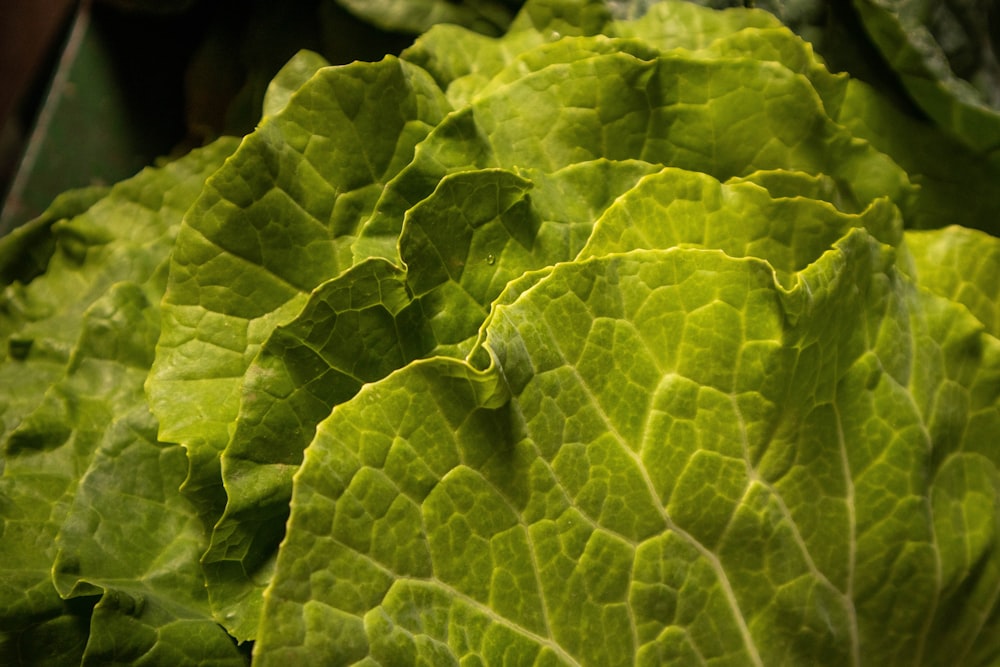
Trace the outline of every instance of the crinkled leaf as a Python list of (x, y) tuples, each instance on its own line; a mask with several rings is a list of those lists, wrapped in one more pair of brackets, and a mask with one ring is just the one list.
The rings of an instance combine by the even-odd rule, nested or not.
[(866, 138), (878, 149), (888, 154), (911, 175), (913, 181), (919, 188), (914, 204), (908, 212), (907, 223), (911, 228), (930, 229), (958, 224), (994, 233), (1000, 232), (1000, 191), (994, 186), (1000, 179), (1000, 156), (986, 155), (957, 141), (938, 127), (903, 114), (874, 90), (859, 81), (852, 80), (847, 88), (842, 109), (837, 119), (857, 135)]
[[(211, 616), (198, 557), (204, 548), (205, 533), (193, 506), (179, 492), (187, 470), (187, 459), (181, 446), (161, 444), (155, 441), (156, 425), (145, 404), (143, 388), (159, 330), (157, 313), (136, 284), (119, 283), (85, 312), (83, 336), (73, 354), (68, 376), (54, 388), (67, 399), (67, 445), (82, 451), (91, 450), (89, 464), (80, 479), (55, 542), (57, 552), (51, 568), (55, 588), (64, 597), (102, 595), (90, 624), (90, 637), (83, 660), (106, 664), (195, 664), (210, 656), (221, 664), (239, 665), (244, 662), (230, 639)], [(174, 623), (183, 624), (185, 633), (171, 636)], [(180, 652), (185, 658), (164, 659)], [(125, 646), (118, 637), (131, 638)]]
[(489, 305), (511, 281), (527, 271), (574, 258), (590, 233), (593, 219), (653, 166), (644, 162), (601, 162), (568, 169), (535, 182), (501, 170), (463, 171), (446, 177), (434, 193), (409, 212), (398, 244), (405, 271), (380, 258), (366, 260), (316, 289), (299, 316), (274, 331), (247, 372), (240, 413), (232, 439), (223, 454), (222, 467), (228, 502), (204, 559), (210, 594), (231, 632), (242, 638), (255, 636), (261, 594), (270, 578), (274, 555), (283, 536), (293, 476), (318, 423), (338, 404), (352, 397), (364, 383), (376, 381), (416, 359), (435, 354), (464, 356), (487, 314)]
[[(332, 68), (313, 52), (300, 52), (271, 83), (260, 125), (223, 166), (232, 145), (116, 188), (107, 199), (65, 199), (25, 230), (0, 242), (0, 267), (7, 281), (0, 313), (2, 475), (4, 587), (0, 654), (24, 661), (156, 664), (243, 663), (256, 637), (258, 661), (405, 664), (699, 664), (991, 664), (1000, 650), (996, 432), (1000, 432), (995, 238), (968, 228), (996, 231), (996, 161), (927, 120), (907, 117), (870, 87), (829, 71), (810, 45), (763, 11), (711, 11), (685, 1), (531, 0), (500, 39), (438, 25), (397, 59)], [(482, 3), (379, 3), (363, 7), (396, 21), (459, 14)], [(810, 1), (760, 3), (793, 23), (816, 8)]]
[[(73, 504), (74, 497), (99, 448), (106, 429), (137, 406), (144, 406), (143, 385), (156, 338), (155, 326), (136, 327), (129, 344), (108, 333), (116, 319), (107, 313), (109, 300), (128, 293), (126, 300), (157, 304), (165, 286), (167, 256), (184, 211), (196, 197), (206, 176), (236, 147), (228, 138), (158, 169), (150, 169), (118, 185), (97, 202), (87, 195), (79, 216), (52, 225), (56, 245), (45, 273), (27, 284), (11, 284), (4, 291), (3, 303), (5, 328), (3, 361), (0, 376), (6, 398), (3, 414), (3, 462), (0, 497), (4, 509), (0, 548), (2, 629), (5, 646), (33, 661), (33, 651), (55, 632), (63, 637), (48, 648), (63, 660), (70, 653), (82, 654), (93, 601), (64, 602), (53, 585), (51, 570), (57, 552), (56, 537)], [(130, 383), (118, 384), (121, 372), (130, 376)]]
[(44, 272), (55, 250), (55, 237), (52, 233), (51, 227), (60, 220), (75, 217), (82, 214), (107, 194), (109, 188), (96, 186), (68, 191), (57, 196), (46, 211), (37, 218), (19, 226), (0, 238), (0, 280), (6, 285), (13, 283), (27, 283)]
[(541, 47), (555, 62), (531, 71), (531, 50), (506, 67), (509, 71), (528, 70), (506, 82), (487, 86), (467, 107), (454, 111), (417, 147), (413, 161), (387, 187), (353, 249), (357, 256), (396, 257), (395, 247), (405, 211), (430, 194), (445, 174), (468, 169), (529, 167), (549, 172), (580, 162), (601, 158), (616, 160), (634, 159), (709, 173), (720, 179), (749, 174), (756, 170), (783, 168), (828, 175), (860, 203), (886, 195), (908, 210), (912, 194), (906, 175), (892, 160), (829, 119), (819, 98), (805, 80), (777, 63), (751, 60), (712, 60), (681, 52), (646, 53), (646, 59), (607, 47), (607, 37), (566, 38)]
[[(418, 362), (359, 393), (323, 423), (296, 480), (289, 531), (264, 608), (269, 620), (255, 650), (262, 665), (321, 655), (332, 664), (515, 659), (560, 664), (658, 664), (699, 659), (728, 664), (933, 661), (945, 650), (924, 635), (929, 623), (972, 648), (996, 621), (996, 557), (990, 549), (996, 523), (996, 453), (976, 449), (974, 437), (954, 439), (956, 421), (939, 430), (941, 418), (997, 426), (997, 341), (948, 303), (920, 293), (892, 267), (892, 253), (858, 230), (806, 267), (790, 292), (775, 283), (767, 263), (699, 250), (644, 251), (561, 265), (496, 312), (486, 328), (485, 346), (495, 363), (481, 372), (458, 360)], [(969, 614), (981, 624), (956, 623), (949, 609), (970, 587), (983, 593)], [(955, 387), (951, 396), (928, 401), (943, 380)]]
[[(903, 113), (892, 101), (861, 81), (830, 73), (809, 44), (762, 12), (715, 12), (692, 3), (669, 0), (655, 5), (642, 20), (616, 24), (615, 31), (620, 34), (692, 50), (704, 57), (751, 57), (778, 63), (809, 78), (830, 117), (889, 156), (906, 170), (912, 180), (920, 186), (913, 203), (906, 211), (909, 227), (937, 228), (951, 223), (996, 231), (995, 219), (1000, 215), (1000, 197), (992, 185), (1000, 176), (1000, 162), (960, 143), (939, 128)], [(953, 156), (952, 160), (941, 160), (942, 155)]]
[(351, 266), (351, 239), (384, 185), (409, 160), (415, 143), (442, 117), (446, 103), (425, 73), (389, 56), (378, 64), (362, 63), (319, 70), (280, 113), (266, 118), (221, 170), (208, 179), (205, 190), (184, 221), (171, 258), (170, 280), (163, 307), (163, 332), (148, 386), (152, 410), (161, 423), (160, 438), (185, 444), (192, 462), (187, 488), (213, 523), (223, 509), (217, 457), (229, 440), (231, 426), (238, 414), (243, 376), (263, 342), (275, 327), (290, 320), (303, 306), (311, 289)]
[(801, 270), (854, 227), (864, 227), (884, 242), (896, 245), (901, 237), (901, 221), (897, 209), (886, 199), (876, 200), (861, 214), (845, 214), (826, 202), (802, 197), (774, 197), (768, 190), (750, 181), (733, 179), (723, 184), (706, 174), (669, 168), (647, 177), (617, 200), (598, 221), (581, 258), (641, 248), (698, 247), (719, 249), (734, 257), (756, 257), (767, 260), (774, 268), (778, 281), (789, 286), (796, 272)]

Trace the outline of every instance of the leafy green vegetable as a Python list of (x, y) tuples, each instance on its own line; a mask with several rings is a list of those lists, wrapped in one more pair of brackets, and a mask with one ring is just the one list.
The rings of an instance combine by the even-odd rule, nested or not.
[[(544, 659), (559, 663), (624, 664), (716, 659), (731, 664), (889, 662), (908, 662), (941, 647), (922, 643), (936, 609), (947, 610), (955, 581), (982, 557), (995, 529), (994, 453), (963, 451), (969, 446), (928, 437), (936, 416), (911, 398), (943, 380), (931, 371), (896, 379), (899, 344), (912, 345), (916, 357), (944, 356), (940, 370), (967, 357), (970, 340), (984, 340), (971, 316), (956, 340), (936, 340), (925, 323), (907, 321), (927, 307), (911, 285), (894, 275), (884, 250), (863, 232), (852, 233), (803, 272), (791, 292), (776, 286), (767, 262), (693, 250), (633, 252), (559, 266), (512, 303), (495, 310), (484, 336), (493, 364), (478, 372), (464, 362), (441, 359), (413, 365), (364, 391), (323, 423), (297, 478), (289, 531), (268, 598), (257, 654), (267, 663), (309, 656), (349, 663), (369, 655), (377, 661), (438, 662), (441, 654), (490, 662), (516, 650), (523, 662)], [(977, 417), (996, 425), (996, 387), (980, 388), (971, 377), (958, 392), (993, 405)], [(828, 378), (808, 367), (821, 358), (836, 358)], [(956, 560), (943, 558), (941, 542), (964, 542)], [(988, 339), (989, 374), (996, 379), (996, 340)], [(911, 327), (904, 341), (882, 333)], [(897, 593), (904, 580), (909, 604), (901, 605)]]
[(951, 0), (935, 3), (907, 0), (888, 2), (884, 0), (855, 0), (854, 4), (871, 38), (900, 76), (900, 80), (913, 98), (928, 115), (971, 148), (987, 153), (995, 153), (1000, 145), (1000, 64), (996, 52), (1000, 34), (995, 3), (979, 0)]
[(145, 655), (150, 664), (165, 664), (188, 653), (238, 665), (242, 661), (232, 642), (211, 618), (198, 561), (206, 537), (190, 503), (178, 491), (188, 465), (182, 447), (158, 441), (143, 389), (159, 330), (159, 302), (165, 288), (167, 260), (184, 211), (191, 205), (203, 182), (235, 147), (233, 140), (223, 140), (166, 167), (145, 172), (112, 188), (103, 198), (78, 197), (82, 204), (55, 207), (53, 214), (74, 215), (50, 225), (54, 246), (45, 273), (26, 285), (11, 283), (3, 294), (4, 353), (0, 374), (5, 402), (3, 413), (3, 475), (0, 480), (3, 514), (0, 566), (3, 572), (0, 651), (16, 664), (41, 662), (43, 653), (54, 665), (84, 661), (127, 662)]
[[(59, 199), (47, 215), (2, 242), (3, 442), (0, 652), (21, 663), (258, 664), (994, 664), (1000, 654), (1000, 450), (1000, 251), (996, 156), (954, 136), (954, 126), (908, 115), (871, 85), (830, 70), (809, 44), (779, 21), (787, 11), (715, 10), (680, 1), (530, 0), (499, 38), (445, 23), (428, 28), (401, 56), (335, 67), (303, 50), (270, 82), (258, 127), (240, 142), (227, 139), (105, 191)], [(386, 3), (385, 20), (438, 23), (431, 10), (493, 9), (492, 3)]]

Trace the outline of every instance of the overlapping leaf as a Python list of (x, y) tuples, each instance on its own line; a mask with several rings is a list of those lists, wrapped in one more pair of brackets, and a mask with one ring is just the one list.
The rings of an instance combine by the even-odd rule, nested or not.
[[(816, 174), (829, 173), (848, 199), (865, 202), (877, 196), (907, 199), (907, 176), (888, 159), (832, 122), (806, 82), (775, 62), (715, 59), (675, 52), (665, 53), (643, 41), (584, 36), (553, 41), (539, 30), (537, 16), (532, 28), (515, 26), (510, 37), (496, 42), (493, 73), (464, 106), (448, 114), (415, 148), (412, 162), (386, 183), (369, 218), (357, 211), (357, 238), (341, 229), (333, 243), (350, 248), (358, 271), (327, 268), (332, 282), (319, 288), (298, 316), (254, 316), (265, 339), (273, 322), (288, 321), (267, 343), (242, 338), (248, 324), (236, 322), (240, 336), (223, 343), (215, 325), (201, 320), (198, 338), (228, 349), (227, 372), (237, 372), (259, 348), (258, 360), (247, 365), (246, 380), (218, 378), (222, 368), (197, 368), (204, 381), (189, 378), (173, 389), (157, 375), (152, 387), (167, 397), (193, 381), (243, 404), (239, 415), (226, 406), (232, 437), (223, 458), (229, 503), (205, 561), (223, 616), (238, 608), (241, 619), (230, 626), (239, 636), (252, 637), (256, 625), (255, 600), (266, 583), (290, 492), (290, 481), (316, 422), (360, 387), (421, 356), (445, 352), (459, 356), (506, 283), (526, 271), (574, 258), (589, 234), (588, 224), (640, 174), (631, 165), (672, 165), (725, 177), (771, 168), (793, 168)], [(621, 175), (602, 191), (608, 199), (581, 194), (595, 203), (585, 211), (564, 211), (568, 184), (600, 164)], [(463, 75), (453, 61), (434, 57), (445, 46), (438, 32), (414, 50), (422, 62), (441, 65), (430, 73), (440, 85)], [(388, 286), (387, 298), (397, 304), (332, 305), (330, 294), (373, 294)], [(189, 317), (218, 316), (224, 306), (203, 302)], [(366, 264), (379, 256), (399, 268), (379, 264), (374, 284)], [(362, 333), (360, 349), (341, 343), (351, 329)], [(762, 117), (735, 118), (730, 115), (738, 108), (758, 108)], [(207, 428), (199, 434), (167, 430), (170, 437), (204, 439)], [(223, 442), (223, 407), (219, 404), (216, 442)], [(296, 296), (281, 306), (290, 313), (303, 307)], [(782, 129), (779, 138), (758, 131), (759, 124)], [(684, 81), (713, 81), (711, 93)], [(235, 226), (245, 213), (234, 209), (228, 218)], [(242, 345), (247, 350), (241, 362), (235, 356)], [(201, 392), (185, 400), (202, 403)], [(575, 32), (592, 32), (587, 23)]]
[(192, 461), (192, 476), (186, 485), (212, 522), (221, 513), (218, 456), (229, 440), (229, 428), (238, 413), (243, 375), (260, 346), (273, 329), (298, 313), (313, 288), (351, 265), (350, 247), (360, 216), (370, 209), (384, 182), (409, 161), (414, 146), (444, 114), (443, 100), (425, 73), (389, 57), (377, 65), (364, 63), (319, 71), (278, 115), (266, 118), (223, 169), (212, 176), (181, 230), (171, 260), (170, 280), (163, 308), (164, 330), (149, 386), (152, 409), (161, 422), (161, 438), (185, 443)]
[[(997, 161), (926, 121), (906, 117), (871, 88), (827, 69), (810, 46), (762, 11), (715, 11), (678, 1), (530, 0), (500, 39), (442, 24), (430, 30), (400, 57), (336, 67), (303, 51), (271, 82), (260, 126), (236, 148), (230, 141), (117, 187), (106, 200), (84, 194), (0, 244), (3, 276), (16, 283), (5, 291), (0, 378), (12, 398), (2, 406), (5, 600), (2, 651), (20, 657), (163, 664), (244, 662), (255, 638), (255, 662), (354, 664), (943, 664), (989, 664), (1000, 650), (996, 432), (1000, 429), (997, 258), (995, 227)], [(407, 22), (423, 11), (499, 10), (501, 3), (386, 3)]]
[(1000, 65), (996, 52), (997, 39), (995, 5), (978, 0), (950, 1), (930, 4), (908, 0), (889, 2), (882, 0), (854, 0), (854, 5), (870, 37), (897, 74), (911, 97), (938, 124), (976, 153), (995, 154), (1000, 144)]
[[(493, 301), (508, 282), (526, 271), (575, 258), (606, 205), (643, 175), (667, 165), (725, 178), (791, 169), (832, 186), (825, 198), (853, 211), (885, 196), (908, 212), (915, 208), (905, 172), (835, 121), (843, 105), (845, 79), (828, 74), (804, 43), (761, 12), (721, 13), (665, 2), (637, 22), (614, 22), (601, 4), (530, 4), (503, 39), (492, 40), (444, 26), (434, 29), (403, 56), (426, 67), (440, 91), (414, 67), (397, 61), (322, 70), (294, 94), (294, 75), (267, 120), (202, 198), (179, 239), (165, 311), (168, 323), (149, 388), (164, 437), (184, 442), (193, 458), (187, 489), (200, 497), (207, 521), (219, 519), (205, 563), (216, 612), (240, 639), (255, 636), (261, 591), (269, 580), (295, 471), (320, 419), (363, 386), (418, 358), (441, 353), (462, 357)], [(378, 153), (391, 164), (351, 191), (352, 161), (372, 148), (355, 142), (362, 136), (379, 143), (394, 135), (360, 116), (382, 94), (398, 96), (404, 104), (389, 124), (407, 129)], [(584, 183), (600, 180), (603, 169), (614, 184), (590, 196)], [(831, 242), (857, 221), (819, 231)], [(223, 450), (224, 513), (215, 457)], [(572, 210), (572, 188), (593, 204)], [(248, 280), (222, 284), (240, 266)], [(477, 53), (474, 69), (460, 54)], [(371, 79), (367, 89), (351, 83)]]
[[(3, 504), (2, 561), (3, 654), (16, 662), (46, 660), (62, 665), (85, 660), (112, 661), (190, 652), (179, 664), (208, 653), (232, 664), (244, 662), (229, 638), (212, 620), (196, 560), (206, 537), (178, 490), (188, 465), (182, 448), (157, 442), (143, 389), (159, 330), (158, 303), (166, 283), (166, 260), (183, 213), (199, 193), (204, 180), (236, 146), (225, 139), (159, 170), (150, 170), (116, 186), (99, 201), (87, 193), (67, 210), (59, 203), (51, 215), (76, 215), (52, 224), (54, 246), (44, 274), (25, 285), (14, 283), (4, 292), (4, 323), (19, 325), (5, 334), (4, 395), (13, 398), (4, 413), (2, 499)], [(157, 532), (137, 524), (135, 498), (156, 489), (142, 504)], [(148, 626), (146, 636), (135, 638), (125, 650), (119, 640), (134, 623)], [(144, 609), (117, 604), (137, 588), (150, 603)], [(169, 637), (180, 604), (189, 637)], [(178, 545), (181, 552), (163, 560), (171, 545)], [(53, 567), (62, 572), (54, 582)], [(103, 596), (95, 608), (93, 595)]]
[[(961, 421), (997, 424), (997, 341), (958, 308), (919, 292), (893, 268), (891, 251), (857, 229), (799, 273), (791, 291), (778, 285), (767, 262), (704, 250), (637, 251), (558, 266), (512, 302), (497, 309), (485, 330), (484, 349), (493, 363), (484, 369), (445, 359), (416, 363), (363, 391), (323, 423), (297, 478), (289, 533), (267, 601), (257, 659), (265, 664), (316, 655), (333, 664), (397, 661), (576, 664), (663, 664), (671, 661), (712, 660), (723, 664), (896, 663), (939, 656), (925, 629), (933, 624), (975, 646), (977, 632), (989, 643), (986, 628), (956, 623), (947, 610), (971, 586), (996, 592), (995, 558), (989, 549), (996, 525), (995, 454), (936, 428), (937, 409), (916, 400), (948, 380), (971, 407)], [(961, 364), (980, 369), (971, 376), (953, 375)], [(965, 544), (962, 558), (945, 557), (958, 544)], [(994, 624), (997, 611), (977, 607)]]

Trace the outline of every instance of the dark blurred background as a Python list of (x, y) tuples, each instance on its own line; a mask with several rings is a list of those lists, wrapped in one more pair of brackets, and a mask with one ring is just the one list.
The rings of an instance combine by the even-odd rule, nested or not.
[(412, 36), (384, 32), (351, 16), (332, 0), (21, 0), (5, 0), (0, 27), (0, 235), (42, 213), (56, 195), (70, 188), (110, 185), (159, 160), (182, 154), (223, 134), (246, 135), (257, 122), (266, 85), (281, 66), (300, 48), (315, 50), (335, 64), (361, 59), (379, 59), (387, 53), (397, 53), (412, 41)]
[(62, 41), (75, 4), (75, 0), (8, 0), (0, 22), (0, 193), (5, 193), (16, 168), (39, 102), (44, 74), (52, 67), (57, 44)]

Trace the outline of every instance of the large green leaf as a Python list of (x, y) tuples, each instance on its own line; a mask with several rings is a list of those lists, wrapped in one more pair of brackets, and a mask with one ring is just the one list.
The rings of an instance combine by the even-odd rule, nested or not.
[[(896, 245), (901, 237), (901, 221), (898, 210), (886, 199), (878, 199), (859, 214), (844, 213), (828, 202), (801, 196), (801, 189), (793, 196), (775, 196), (764, 187), (750, 180), (732, 179), (724, 184), (705, 174), (669, 168), (645, 178), (616, 201), (596, 223), (594, 231), (580, 257), (596, 256), (640, 248), (699, 247), (718, 249), (733, 257), (756, 257), (770, 261), (779, 282), (790, 285), (796, 273), (810, 264), (820, 252), (832, 245), (854, 227), (863, 227), (884, 242)], [(774, 183), (773, 173), (767, 182)]]
[(783, 168), (828, 175), (860, 203), (886, 195), (908, 209), (911, 195), (907, 176), (893, 161), (831, 120), (809, 82), (776, 62), (747, 59), (708, 59), (674, 50), (660, 55), (646, 47), (642, 58), (629, 51), (637, 42), (625, 40), (618, 49), (603, 37), (569, 37), (537, 47), (546, 57), (536, 58), (536, 50), (529, 50), (497, 74), (467, 106), (452, 113), (417, 147), (413, 161), (388, 185), (354, 248), (355, 255), (394, 257), (404, 212), (430, 194), (441, 178), (451, 172), (475, 168), (528, 166), (550, 173), (571, 164), (601, 158), (616, 160), (633, 159), (705, 172), (721, 179), (749, 174), (756, 170)]
[(90, 454), (55, 541), (57, 551), (51, 569), (56, 590), (65, 598), (101, 595), (92, 618), (84, 661), (99, 664), (199, 664), (208, 658), (219, 664), (242, 665), (245, 661), (211, 615), (198, 560), (207, 538), (194, 508), (178, 491), (187, 471), (187, 459), (181, 446), (156, 442), (156, 423), (148, 411), (143, 390), (159, 329), (158, 314), (137, 285), (123, 282), (114, 286), (106, 297), (95, 302), (84, 315), (84, 330), (65, 380), (53, 387), (66, 401), (65, 425), (70, 434), (65, 447)]
[[(863, 201), (886, 194), (904, 203), (909, 197), (905, 175), (890, 161), (828, 119), (821, 103), (803, 81), (777, 63), (725, 60), (717, 63), (697, 55), (663, 54), (635, 40), (579, 37), (552, 42), (541, 40), (510, 63), (498, 67), (467, 108), (453, 112), (416, 147), (413, 162), (390, 181), (352, 247), (355, 263), (377, 256), (407, 266), (406, 285), (420, 302), (421, 315), (403, 315), (406, 319), (425, 318), (431, 331), (410, 323), (410, 343), (392, 343), (392, 349), (409, 346), (411, 356), (389, 355), (401, 362), (455, 345), (472, 337), (502, 285), (527, 270), (575, 258), (599, 209), (559, 211), (569, 199), (566, 183), (595, 181), (592, 164), (627, 164), (636, 157), (648, 163), (671, 164), (728, 176), (784, 165), (819, 173), (831, 171), (848, 199)], [(220, 587), (219, 599), (249, 608), (245, 581), (259, 589), (267, 583), (273, 550), (258, 546), (279, 541), (290, 480), (313, 427), (327, 409), (357, 390), (363, 380), (355, 376), (342, 385), (344, 368), (373, 367), (339, 343), (342, 337), (318, 332), (340, 328), (327, 319), (320, 327), (313, 309), (306, 306), (303, 325), (317, 340), (307, 345), (275, 340), (278, 358), (264, 347), (261, 367), (252, 366), (243, 390), (245, 415), (239, 419), (224, 460), (230, 504), (207, 558), (211, 580)], [(677, 80), (719, 80), (711, 94), (721, 99), (748, 98), (732, 107), (763, 108), (777, 120), (789, 135), (782, 143), (758, 132), (753, 119), (738, 119), (745, 127), (734, 127), (726, 107), (701, 91), (677, 86)], [(495, 178), (496, 167), (507, 167), (533, 179), (536, 187), (520, 205)], [(708, 150), (689, 151), (657, 133), (661, 126)], [(593, 77), (600, 82), (594, 90), (571, 89), (564, 82)], [(387, 338), (396, 339), (404, 329), (392, 318), (384, 319)], [(250, 620), (236, 632), (251, 637), (254, 625)], [(341, 309), (322, 303), (323, 312), (337, 316)], [(575, 226), (544, 224), (549, 220), (573, 221)], [(319, 304), (327, 298), (318, 292), (310, 298)], [(773, 111), (759, 96), (775, 99)], [(339, 276), (330, 288), (344, 290)], [(516, 184), (518, 176), (500, 178)]]
[(1000, 176), (1000, 162), (995, 156), (982, 154), (981, 146), (968, 147), (941, 128), (903, 112), (889, 99), (865, 83), (842, 74), (832, 74), (815, 54), (811, 45), (795, 35), (764, 12), (716, 12), (686, 1), (667, 0), (654, 5), (642, 20), (615, 24), (611, 29), (617, 34), (641, 38), (647, 42), (688, 49), (703, 57), (749, 57), (778, 63), (807, 77), (821, 99), (828, 115), (856, 136), (869, 142), (906, 170), (913, 182), (919, 185), (913, 204), (906, 209), (908, 227), (935, 228), (955, 223), (996, 232), (996, 221), (1000, 215), (1000, 195), (992, 185)]
[[(483, 370), (446, 358), (417, 363), (365, 389), (322, 424), (296, 480), (289, 531), (267, 599), (256, 659), (266, 665), (310, 655), (332, 664), (407, 662), (453, 663), (646, 664), (708, 660), (722, 664), (877, 664), (940, 659), (939, 635), (974, 652), (996, 621), (997, 560), (991, 547), (996, 526), (996, 454), (935, 428), (944, 411), (967, 425), (997, 423), (997, 342), (960, 310), (920, 292), (892, 268), (892, 255), (865, 233), (856, 230), (800, 273), (791, 292), (775, 283), (769, 264), (703, 250), (638, 251), (559, 266), (507, 305), (498, 308), (485, 331), (484, 349), (493, 362)], [(983, 591), (982, 601), (959, 620), (949, 610), (970, 588)], [(945, 378), (955, 386), (953, 396), (925, 401)]]

